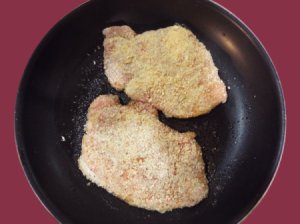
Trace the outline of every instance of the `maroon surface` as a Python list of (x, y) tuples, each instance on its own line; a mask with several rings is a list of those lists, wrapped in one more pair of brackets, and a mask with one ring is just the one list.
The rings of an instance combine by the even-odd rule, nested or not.
[[(35, 196), (26, 180), (18, 159), (14, 139), (13, 115), (18, 84), (31, 54), (41, 39), (54, 24), (75, 7), (84, 2), (83, 0), (52, 0), (46, 1), (32, 0), (20, 1), (0, 1), (0, 67), (1, 71), (0, 78), (0, 100), (1, 104), (0, 109), (0, 143), (1, 148), (0, 167), (1, 180), (0, 191), (0, 223), (39, 223), (48, 224), (57, 223), (55, 219), (50, 215)], [(299, 79), (297, 62), (299, 58), (300, 43), (299, 24), (300, 18), (296, 1), (271, 1), (264, 0), (238, 1), (217, 0), (239, 17), (256, 33), (270, 54), (278, 70), (284, 89), (287, 106), (288, 127), (286, 144), (282, 162), (276, 178), (266, 196), (244, 223), (271, 223), (275, 224), (288, 223), (300, 223), (296, 202), (300, 199), (299, 194), (300, 184), (296, 179), (299, 178), (297, 162), (300, 156), (296, 139), (296, 131), (299, 124), (299, 108), (296, 104), (299, 94), (297, 90)]]

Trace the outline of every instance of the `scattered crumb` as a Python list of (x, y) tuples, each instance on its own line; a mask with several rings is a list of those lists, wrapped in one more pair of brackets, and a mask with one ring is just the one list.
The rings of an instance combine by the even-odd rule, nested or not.
[(67, 141), (66, 140), (64, 136), (61, 136), (61, 141), (63, 142)]
[(217, 191), (221, 191), (222, 189), (223, 188), (219, 185), (217, 185), (216, 188)]
[(229, 86), (226, 88), (229, 90), (232, 88)]
[(213, 200), (211, 205), (213, 206), (211, 207), (216, 207), (217, 203), (217, 200), (215, 200), (217, 199)]
[(88, 58), (90, 55), (88, 52), (87, 54)]
[(89, 182), (85, 185), (90, 186), (91, 184), (91, 182)]
[(96, 61), (94, 60), (93, 59), (93, 64), (96, 65)]
[(217, 150), (217, 148), (215, 147), (211, 149), (212, 152), (216, 152)]
[(102, 48), (98, 45), (97, 48), (99, 50)]
[(252, 96), (255, 98), (256, 98), (256, 95)]

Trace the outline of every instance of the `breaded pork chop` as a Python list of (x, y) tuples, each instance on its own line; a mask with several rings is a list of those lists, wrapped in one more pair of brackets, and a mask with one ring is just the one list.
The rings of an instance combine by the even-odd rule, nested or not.
[(126, 106), (120, 105), (116, 96), (108, 95), (102, 95), (95, 99), (89, 107), (87, 121), (85, 128), (86, 132), (82, 141), (82, 151), (78, 161), (80, 170), (90, 180), (131, 205), (150, 210), (155, 210), (163, 213), (176, 208), (189, 207), (195, 205), (207, 196), (208, 192), (208, 186), (204, 168), (204, 164), (200, 147), (195, 140), (194, 132), (180, 133), (166, 126), (158, 120), (156, 109), (148, 104), (135, 102)]
[(119, 90), (124, 90), (131, 99), (150, 103), (155, 107), (163, 112), (167, 117), (186, 118), (195, 117), (209, 112), (220, 103), (226, 102), (227, 96), (225, 85), (218, 75), (218, 70), (214, 64), (211, 54), (206, 48), (203, 43), (199, 42), (195, 35), (189, 30), (178, 25), (174, 25), (169, 27), (152, 31), (148, 31), (138, 35), (129, 26), (115, 26), (104, 29), (103, 34), (105, 35), (104, 46), (104, 64), (105, 72), (111, 85)]

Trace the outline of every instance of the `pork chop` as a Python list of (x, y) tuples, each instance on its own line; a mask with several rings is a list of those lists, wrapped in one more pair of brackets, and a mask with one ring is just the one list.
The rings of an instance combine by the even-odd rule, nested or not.
[(195, 139), (195, 132), (180, 133), (166, 126), (158, 120), (157, 110), (147, 103), (133, 102), (126, 106), (120, 105), (117, 96), (103, 95), (95, 99), (89, 107), (85, 128), (86, 132), (82, 141), (82, 151), (78, 162), (80, 170), (89, 180), (131, 205), (163, 213), (176, 208), (189, 207), (194, 206), (208, 195), (208, 183), (205, 174), (201, 149)]
[(163, 112), (167, 117), (186, 118), (194, 117), (208, 113), (220, 103), (225, 103), (227, 99), (227, 95), (225, 86), (218, 74), (218, 70), (213, 61), (211, 54), (190, 30), (178, 25), (174, 25), (169, 27), (152, 31), (148, 31), (141, 34), (137, 34), (128, 26), (115, 26), (104, 29), (103, 33), (105, 37), (104, 44), (104, 66), (106, 75), (112, 86), (118, 90), (125, 90), (128, 96), (135, 100), (151, 103), (155, 107)]

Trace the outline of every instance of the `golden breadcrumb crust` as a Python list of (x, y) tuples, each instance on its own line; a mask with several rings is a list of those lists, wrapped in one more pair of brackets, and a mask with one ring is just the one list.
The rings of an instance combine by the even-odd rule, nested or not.
[(218, 74), (218, 70), (214, 64), (211, 54), (206, 48), (196, 37), (191, 31), (178, 25), (174, 25), (169, 27), (152, 31), (148, 31), (137, 35), (129, 26), (115, 26), (104, 29), (103, 33), (105, 37), (104, 44), (104, 64), (105, 72), (111, 85), (119, 90), (125, 90), (128, 96), (135, 100), (151, 103), (155, 107), (163, 112), (167, 117), (188, 118), (197, 116), (208, 113), (220, 103), (225, 103), (227, 99), (226, 87)]
[(163, 213), (176, 208), (189, 207), (194, 206), (208, 195), (208, 184), (205, 173), (201, 149), (197, 143), (194, 132), (180, 133), (168, 127), (159, 121), (156, 109), (147, 103), (135, 102), (125, 106), (119, 104), (117, 96), (103, 95), (95, 99), (89, 107), (85, 129), (85, 134), (82, 141), (82, 151), (78, 161), (80, 170), (90, 180), (131, 205)]

